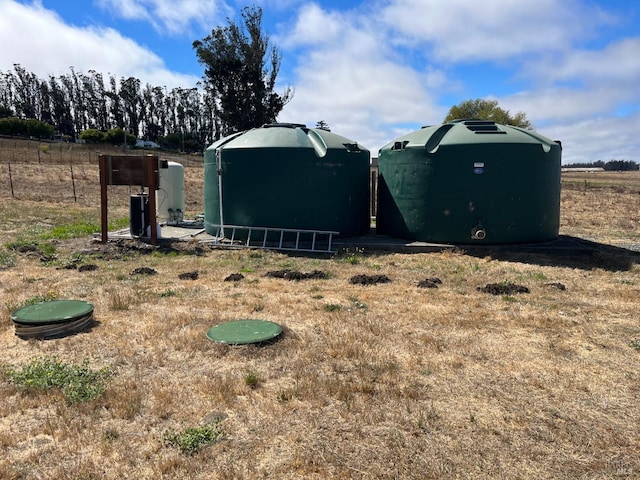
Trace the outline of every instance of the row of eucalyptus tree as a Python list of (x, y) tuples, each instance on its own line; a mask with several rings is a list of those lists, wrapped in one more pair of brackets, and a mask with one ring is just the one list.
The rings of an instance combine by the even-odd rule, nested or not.
[(88, 130), (107, 131), (118, 129), (136, 137), (190, 150), (196, 150), (225, 135), (275, 121), (278, 114), (293, 95), (290, 87), (281, 95), (274, 91), (281, 58), (277, 49), (270, 45), (269, 37), (262, 32), (262, 11), (258, 6), (242, 9), (240, 23), (227, 19), (227, 25), (216, 27), (205, 39), (193, 42), (193, 47), (200, 63), (205, 67), (203, 82), (192, 88), (170, 88), (145, 84), (135, 77), (119, 78), (111, 74), (106, 77), (93, 69), (85, 73), (70, 66), (69, 73), (41, 78), (16, 63), (11, 71), (0, 71), (0, 117), (15, 117), (19, 119), (35, 119), (52, 125), (57, 133), (75, 139)]
[(93, 70), (83, 73), (71, 67), (69, 73), (42, 79), (16, 63), (12, 71), (0, 72), (0, 117), (16, 117), (22, 119), (35, 119), (51, 124), (59, 134), (75, 139), (83, 132), (90, 129), (104, 131), (119, 128), (137, 137), (155, 141), (172, 134), (187, 135), (203, 143), (216, 135), (210, 118), (202, 114), (203, 95), (196, 87), (191, 89), (158, 87), (147, 84), (143, 86), (140, 80), (133, 77), (117, 79), (111, 74), (106, 80), (102, 74)]

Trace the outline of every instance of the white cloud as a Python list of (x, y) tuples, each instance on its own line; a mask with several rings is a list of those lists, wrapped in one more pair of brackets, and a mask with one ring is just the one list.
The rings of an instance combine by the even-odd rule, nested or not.
[(19, 63), (28, 71), (34, 73), (41, 78), (69, 73), (69, 67), (73, 66), (76, 71), (87, 71), (93, 69), (105, 75), (112, 74), (117, 78), (133, 76), (153, 85), (180, 86), (193, 86), (200, 79), (193, 75), (184, 75), (168, 70), (162, 58), (111, 28), (79, 28), (68, 25), (56, 14), (38, 4), (26, 5), (8, 0), (1, 0), (0, 33), (0, 70), (7, 71), (12, 69), (14, 63)]
[(299, 11), (295, 24), (291, 30), (278, 38), (279, 43), (285, 48), (295, 48), (331, 44), (341, 39), (347, 25), (344, 16), (337, 12), (330, 12), (323, 10), (316, 4), (312, 3)]
[(640, 76), (640, 37), (627, 38), (614, 42), (599, 50), (589, 50), (581, 49), (567, 52), (560, 57), (549, 60), (541, 59), (525, 64), (521, 74), (542, 84), (547, 83), (572, 81), (585, 85), (604, 83), (630, 87), (640, 88), (637, 80)]
[(622, 102), (627, 95), (623, 92), (604, 87), (587, 89), (555, 88), (549, 88), (537, 90), (531, 90), (500, 98), (499, 103), (502, 107), (512, 112), (523, 111), (536, 127), (557, 119), (569, 120), (579, 120), (593, 116), (601, 115), (612, 110), (615, 105)]
[(447, 84), (446, 75), (431, 66), (421, 72), (404, 63), (402, 58), (394, 58), (385, 41), (365, 19), (359, 22), (351, 15), (325, 11), (315, 4), (302, 8), (289, 36), (277, 41), (278, 45), (290, 49), (288, 53), (297, 55), (296, 88), (294, 97), (281, 114), (279, 120), (306, 124), (313, 127), (318, 120), (325, 120), (335, 132), (358, 141), (376, 154), (378, 148), (390, 141), (389, 132), (399, 135), (416, 128), (426, 122), (438, 121), (447, 113), (437, 104), (429, 92), (430, 86)]
[(449, 62), (486, 60), (497, 61), (534, 52), (553, 51), (565, 49), (578, 37), (582, 38), (585, 31), (598, 22), (610, 21), (609, 17), (600, 10), (575, 0), (538, 0), (534, 2), (518, 0), (484, 0), (480, 2), (471, 2), (465, 0), (395, 0), (382, 10), (380, 18), (395, 34), (392, 40), (397, 43), (407, 43), (424, 47), (440, 61)]
[(519, 75), (532, 79), (529, 90), (516, 93), (503, 98), (499, 101), (505, 108), (525, 111), (529, 119), (539, 128), (560, 121), (573, 120), (579, 125), (585, 125), (588, 119), (605, 117), (611, 115), (617, 120), (616, 113), (628, 115), (634, 111), (640, 111), (640, 64), (640, 38), (627, 38), (610, 44), (599, 50), (577, 50), (568, 52), (557, 59), (549, 60), (540, 60), (526, 64)]
[(115, 16), (130, 20), (136, 20), (148, 22), (159, 32), (171, 35), (193, 34), (191, 27), (196, 24), (198, 31), (206, 31), (231, 12), (230, 7), (222, 0), (97, 0), (98, 4), (106, 11)]
[(640, 111), (628, 117), (618, 117), (614, 116), (589, 118), (578, 122), (561, 123), (550, 125), (541, 133), (555, 140), (561, 140), (563, 147), (563, 164), (574, 163), (594, 162), (598, 160), (608, 161), (613, 159), (620, 160), (640, 160), (638, 156), (640, 149), (640, 140), (637, 133), (637, 127), (640, 123)]

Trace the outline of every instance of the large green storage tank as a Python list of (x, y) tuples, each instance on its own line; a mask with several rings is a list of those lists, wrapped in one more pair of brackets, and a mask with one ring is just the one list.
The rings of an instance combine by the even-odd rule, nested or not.
[(370, 152), (353, 141), (325, 130), (309, 128), (301, 124), (269, 124), (262, 127), (235, 134), (216, 141), (205, 152), (204, 216), (206, 233), (216, 234), (218, 224), (229, 225), (338, 232), (341, 237), (362, 235), (369, 231), (369, 176)]
[(560, 200), (561, 145), (532, 131), (482, 120), (458, 120), (438, 126), (426, 127), (408, 134), (384, 146), (379, 153), (379, 176), (377, 222), (377, 232), (401, 238), (436, 243), (471, 244), (501, 244), (539, 242), (557, 238), (559, 230)]

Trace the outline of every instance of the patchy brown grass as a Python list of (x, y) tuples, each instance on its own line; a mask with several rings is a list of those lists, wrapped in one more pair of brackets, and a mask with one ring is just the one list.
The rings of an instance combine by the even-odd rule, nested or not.
[[(617, 246), (638, 242), (639, 178), (637, 173), (611, 177), (611, 184), (584, 188), (582, 179), (566, 182), (562, 197), (562, 235), (589, 239), (593, 252), (530, 252), (510, 257), (498, 250), (480, 254), (461, 250), (413, 254), (363, 252), (356, 263), (345, 255), (316, 258), (261, 251), (198, 250), (189, 244), (176, 245), (179, 254), (151, 253), (135, 244), (94, 244), (89, 237), (53, 241), (54, 259), (31, 252), (13, 253), (14, 263), (0, 270), (0, 345), (5, 365), (22, 366), (34, 357), (57, 356), (61, 361), (79, 363), (87, 357), (92, 368), (111, 367), (115, 373), (104, 395), (89, 403), (68, 405), (57, 394), (23, 391), (0, 378), (0, 479), (157, 478), (208, 479), (303, 478), (550, 478), (630, 478), (639, 474), (640, 361), (637, 301), (640, 290), (638, 256)], [(48, 232), (53, 226), (100, 218), (93, 183), (86, 182), (83, 198), (11, 198), (6, 190), (0, 191), (3, 243)], [(48, 341), (22, 340), (15, 336), (10, 314), (13, 309), (38, 295), (87, 300), (95, 305), (96, 326), (78, 335)], [(205, 338), (206, 329), (222, 321), (256, 317), (281, 323), (286, 333), (271, 345), (232, 347), (216, 344)], [(165, 430), (200, 426), (220, 417), (225, 439), (189, 457), (161, 442)], [(266, 272), (285, 269), (329, 272), (331, 278), (294, 281), (266, 276)], [(480, 292), (476, 288), (503, 281), (528, 287), (530, 293), (496, 296)], [(189, 214), (201, 208), (202, 167), (189, 166), (184, 173), (196, 192)], [(349, 283), (354, 275), (387, 275), (392, 282), (369, 285)], [(99, 266), (89, 272), (59, 268), (72, 256)], [(33, 181), (54, 185), (58, 175), (35, 165), (23, 165), (41, 169)], [(422, 279), (438, 277), (438, 288), (424, 289), (416, 286)], [(137, 266), (154, 268), (158, 275), (129, 275)], [(93, 163), (84, 164), (87, 179), (98, 179)], [(195, 280), (179, 280), (180, 272), (200, 272)], [(225, 283), (224, 278), (241, 271), (245, 279)], [(247, 382), (249, 373), (260, 381)]]
[(610, 243), (640, 242), (640, 230), (638, 226), (640, 222), (640, 172), (603, 172), (595, 174), (579, 173), (563, 173), (562, 208), (562, 230), (577, 236), (596, 239), (601, 242)]

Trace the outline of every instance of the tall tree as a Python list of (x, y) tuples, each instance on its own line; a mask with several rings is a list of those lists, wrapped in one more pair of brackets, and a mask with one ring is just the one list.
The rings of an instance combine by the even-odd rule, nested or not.
[(122, 102), (123, 111), (126, 118), (123, 118), (123, 124), (127, 131), (137, 137), (139, 133), (139, 123), (141, 112), (141, 107), (142, 101), (140, 91), (140, 80), (133, 77), (121, 78), (119, 95)]
[(39, 111), (39, 106), (37, 102), (39, 90), (39, 80), (36, 75), (28, 71), (19, 64), (14, 64), (14, 70), (16, 73), (14, 77), (14, 92), (15, 96), (13, 100), (15, 109), (18, 116), (22, 118), (37, 118)]
[(59, 133), (66, 135), (73, 136), (74, 134), (74, 125), (71, 111), (69, 106), (70, 102), (65, 92), (64, 88), (60, 85), (55, 77), (49, 76), (50, 109), (54, 125)]
[(242, 21), (241, 25), (227, 18), (227, 25), (215, 28), (207, 38), (192, 43), (199, 61), (205, 68), (204, 83), (206, 94), (213, 99), (207, 104), (212, 107), (216, 123), (215, 137), (219, 138), (234, 132), (245, 130), (275, 121), (279, 113), (292, 96), (292, 90), (288, 87), (281, 95), (275, 92), (275, 85), (281, 62), (281, 55), (276, 47), (270, 45), (269, 38), (262, 30), (262, 8), (253, 6), (244, 8), (241, 13)]
[(89, 70), (89, 75), (82, 75), (82, 82), (87, 104), (89, 123), (89, 128), (96, 128), (105, 131), (109, 129), (108, 121), (107, 98), (105, 94), (103, 75), (93, 70)]
[(497, 123), (516, 126), (527, 129), (533, 128), (525, 113), (519, 112), (512, 116), (509, 111), (500, 108), (496, 100), (473, 99), (464, 101), (459, 104), (452, 107), (449, 112), (444, 121), (446, 122), (458, 119), (478, 119), (495, 121)]

